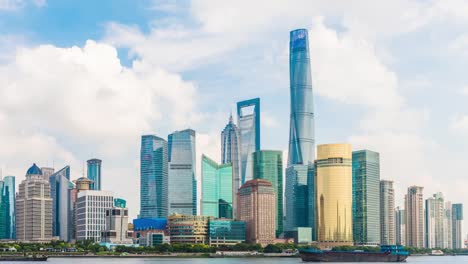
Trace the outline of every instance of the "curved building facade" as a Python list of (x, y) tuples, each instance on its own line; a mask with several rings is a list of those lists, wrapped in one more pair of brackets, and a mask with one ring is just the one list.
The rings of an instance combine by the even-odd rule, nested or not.
[(352, 201), (352, 152), (350, 144), (326, 144), (317, 146), (316, 177), (316, 198), (317, 204), (316, 209), (317, 229), (317, 240), (321, 243), (332, 246), (335, 245), (353, 245)]
[(241, 185), (248, 181), (253, 179), (252, 172), (252, 155), (255, 151), (260, 150), (260, 98), (255, 98), (253, 99), (245, 100), (237, 103), (238, 124), (239, 134), (240, 149), (241, 167), (240, 171), (241, 177)]
[(308, 164), (313, 164), (315, 157), (314, 122), (313, 96), (311, 72), (309, 48), (308, 33), (306, 29), (298, 29), (290, 32), (290, 124), (290, 130), (288, 160), (288, 165), (299, 164), (307, 165)]

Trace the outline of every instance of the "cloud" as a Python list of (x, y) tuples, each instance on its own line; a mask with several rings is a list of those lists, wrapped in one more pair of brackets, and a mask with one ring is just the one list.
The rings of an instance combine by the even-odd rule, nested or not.
[(156, 67), (150, 67), (143, 62), (134, 61), (132, 68), (122, 66), (117, 56), (117, 50), (112, 46), (90, 40), (82, 47), (59, 48), (52, 45), (42, 45), (32, 48), (19, 48), (14, 58), (0, 67), (0, 158), (6, 164), (4, 172), (18, 176), (18, 181), (22, 180), (24, 173), (32, 162), (38, 162), (40, 166), (51, 165), (52, 161), (59, 166), (70, 164), (73, 170), (72, 179), (81, 176), (82, 161), (92, 157), (102, 157), (105, 188), (122, 192), (123, 196), (128, 199), (133, 210), (137, 211), (138, 197), (134, 195), (138, 187), (121, 189), (129, 179), (138, 179), (138, 165), (140, 134), (153, 133), (165, 137), (172, 129), (196, 125), (199, 118), (196, 104), (198, 95), (196, 86), (177, 75)]
[(30, 4), (31, 4), (37, 7), (41, 7), (45, 6), (47, 1), (45, 0), (0, 0), (0, 11), (13, 11), (21, 9), (25, 7)]

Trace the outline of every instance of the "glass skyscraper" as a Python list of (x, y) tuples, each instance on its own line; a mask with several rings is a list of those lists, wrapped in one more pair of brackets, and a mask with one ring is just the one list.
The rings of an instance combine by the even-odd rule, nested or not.
[(352, 207), (353, 203), (352, 176), (352, 152), (350, 144), (327, 144), (323, 145), (318, 145), (317, 149), (316, 190), (316, 197), (317, 203), (316, 212), (317, 226), (316, 230), (317, 234), (317, 241), (331, 246), (336, 245), (353, 245), (353, 230)]
[(231, 115), (229, 119), (229, 122), (224, 129), (221, 134), (221, 146), (222, 150), (221, 155), (221, 164), (232, 164), (232, 186), (233, 208), (233, 213), (235, 218), (237, 199), (236, 200), (238, 190), (241, 185), (241, 178), (240, 174), (241, 164), (239, 130), (234, 123)]
[(0, 239), (16, 239), (15, 213), (16, 212), (15, 205), (16, 202), (15, 197), (15, 176), (7, 176), (0, 180)]
[(240, 141), (241, 175), (241, 185), (252, 179), (252, 153), (260, 149), (260, 99), (258, 98), (242, 101), (237, 103), (238, 124)]
[(90, 186), (91, 191), (92, 190), (101, 190), (101, 165), (102, 161), (98, 159), (91, 159), (87, 161), (87, 171), (88, 179), (89, 179), (93, 181)]
[(286, 201), (285, 206), (286, 214), (285, 227), (286, 235), (290, 237), (289, 232), (296, 232), (298, 227), (309, 227), (313, 228), (312, 234), (315, 235), (315, 207), (314, 178), (315, 145), (314, 134), (314, 123), (313, 96), (310, 61), (308, 34), (307, 29), (298, 29), (290, 32), (289, 58), (290, 74), (290, 130), (289, 141), (288, 164), (286, 171), (286, 184), (285, 193)]
[(168, 214), (168, 156), (167, 141), (159, 137), (152, 135), (144, 135), (141, 140), (140, 163), (140, 218), (165, 218)]
[(254, 179), (264, 179), (270, 181), (275, 189), (277, 214), (276, 221), (276, 236), (278, 237), (283, 231), (283, 172), (282, 155), (282, 151), (266, 150), (260, 150), (253, 153), (253, 175)]
[(454, 249), (458, 249), (463, 248), (463, 238), (462, 234), (463, 210), (463, 204), (452, 204), (452, 248)]
[(53, 213), (52, 230), (53, 236), (57, 236), (61, 238), (59, 239), (65, 241), (70, 241), (72, 233), (70, 235), (71, 225), (75, 224), (72, 222), (72, 209), (70, 199), (70, 192), (73, 188), (73, 184), (70, 180), (70, 166), (66, 166), (60, 170), (49, 176), (50, 187), (51, 197), (53, 199), (52, 204), (52, 215)]
[(191, 129), (181, 130), (168, 135), (168, 156), (169, 196), (169, 214), (175, 213), (187, 215), (197, 215), (197, 195), (196, 170), (196, 159), (195, 136), (195, 131)]
[(233, 200), (232, 191), (232, 166), (229, 164), (218, 165), (217, 163), (206, 156), (202, 154), (202, 192), (201, 211), (203, 216), (212, 216), (218, 218), (233, 218), (233, 211), (232, 204)]
[[(381, 243), (380, 234), (380, 164), (379, 153), (367, 150), (361, 150), (352, 152), (352, 189), (353, 199), (352, 203), (353, 209), (353, 239), (355, 244), (360, 245), (377, 245)], [(393, 216), (393, 207), (392, 214)]]

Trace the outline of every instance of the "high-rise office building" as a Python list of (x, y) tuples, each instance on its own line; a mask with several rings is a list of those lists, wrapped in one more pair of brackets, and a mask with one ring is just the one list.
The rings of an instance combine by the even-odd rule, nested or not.
[(253, 175), (254, 179), (264, 179), (270, 181), (275, 189), (277, 214), (276, 219), (276, 235), (278, 238), (283, 231), (283, 172), (282, 155), (282, 151), (268, 150), (260, 150), (253, 153)]
[(241, 177), (241, 185), (252, 179), (252, 153), (260, 149), (260, 99), (258, 98), (248, 100), (242, 101), (237, 103), (238, 126), (239, 132), (241, 167), (240, 171)]
[(462, 234), (463, 218), (463, 205), (461, 204), (452, 204), (452, 248), (455, 249), (459, 249), (463, 248), (463, 238)]
[(395, 199), (394, 192), (393, 181), (385, 180), (381, 180), (380, 183), (380, 245), (392, 245), (396, 244), (395, 231)]
[(70, 167), (66, 166), (55, 173), (49, 176), (50, 190), (51, 197), (53, 202), (52, 204), (53, 220), (53, 236), (58, 236), (61, 240), (66, 241), (70, 241), (71, 237), (72, 227), (71, 229), (72, 222), (73, 210), (71, 202), (71, 191), (74, 187), (72, 182), (70, 180)]
[(0, 239), (16, 239), (16, 231), (15, 216), (16, 210), (15, 205), (16, 201), (15, 192), (15, 176), (7, 176), (2, 179), (0, 177)]
[(196, 152), (195, 131), (191, 129), (181, 130), (168, 135), (168, 174), (169, 190), (168, 194), (169, 208), (169, 214), (175, 213), (189, 215), (197, 215), (197, 194), (196, 169)]
[(401, 207), (396, 207), (395, 212), (395, 231), (396, 244), (406, 246), (406, 217), (405, 210), (400, 208)]
[(415, 186), (410, 186), (406, 195), (405, 196), (405, 204), (406, 226), (406, 246), (420, 248), (424, 247), (424, 217), (423, 194), (423, 187)]
[(326, 144), (324, 145), (318, 145), (317, 151), (316, 172), (317, 230), (317, 240), (324, 245), (353, 245), (352, 198), (352, 156), (350, 144)]
[(298, 29), (290, 32), (290, 44), (289, 46), (290, 54), (289, 58), (290, 72), (290, 133), (289, 140), (288, 165), (299, 164), (307, 165), (314, 162), (315, 154), (314, 123), (313, 94), (310, 61), (308, 33), (306, 29)]
[(87, 176), (92, 182), (90, 186), (91, 190), (101, 190), (101, 168), (102, 160), (98, 159), (91, 159), (87, 161)]
[(231, 164), (224, 164), (220, 165), (206, 156), (202, 154), (202, 169), (201, 174), (202, 188), (201, 211), (201, 215), (206, 216), (211, 216), (217, 218), (233, 218), (233, 212), (232, 204), (233, 200), (232, 193), (232, 174), (233, 170)]
[(290, 80), (290, 128), (289, 141), (288, 164), (286, 171), (285, 205), (286, 217), (284, 225), (285, 235), (290, 237), (296, 232), (298, 227), (311, 227), (314, 240), (315, 228), (315, 196), (314, 177), (315, 144), (314, 125), (313, 94), (311, 74), (308, 33), (306, 29), (298, 29), (290, 32), (289, 58)]
[(268, 180), (260, 179), (255, 179), (249, 181), (242, 185), (238, 193), (238, 210), (237, 215), (240, 221), (246, 221), (246, 241), (252, 243), (258, 243), (264, 246), (273, 243), (275, 239), (276, 221), (276, 211), (275, 207), (276, 203), (275, 191), (272, 184)]
[(106, 229), (106, 210), (113, 208), (114, 198), (113, 192), (92, 190), (79, 191), (76, 204), (76, 238), (78, 241), (89, 240), (96, 242), (101, 242), (102, 234), (100, 233)]
[(355, 244), (360, 245), (377, 245), (381, 243), (380, 232), (380, 162), (379, 153), (367, 150), (352, 151), (352, 171), (353, 205), (352, 209), (353, 221), (353, 239)]
[(144, 135), (141, 140), (140, 163), (140, 218), (165, 218), (168, 214), (168, 156), (167, 141), (161, 138), (151, 135)]
[(241, 185), (241, 175), (240, 171), (242, 166), (241, 164), (240, 141), (240, 136), (238, 127), (234, 123), (231, 115), (228, 123), (224, 129), (221, 134), (221, 146), (222, 150), (221, 155), (221, 164), (232, 164), (232, 186), (233, 208), (233, 216), (235, 217), (236, 210), (237, 192)]
[(44, 179), (41, 169), (34, 163), (33, 166), (29, 168), (26, 174), (26, 179), (19, 184), (19, 188), (16, 200), (16, 238), (20, 241), (37, 241), (44, 242), (52, 240), (52, 199), (50, 196), (50, 185), (49, 181)]
[(450, 201), (446, 201), (448, 202), (445, 202), (444, 219), (443, 223), (444, 223), (444, 248), (452, 249), (453, 244), (452, 235), (452, 204)]
[(425, 213), (425, 247), (430, 248), (444, 248), (444, 214), (445, 216), (444, 199), (442, 193), (436, 193), (425, 201), (426, 206)]

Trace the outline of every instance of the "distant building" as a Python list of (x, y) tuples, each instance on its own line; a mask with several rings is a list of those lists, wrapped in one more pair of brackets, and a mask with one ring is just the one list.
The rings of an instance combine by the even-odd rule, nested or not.
[(168, 217), (168, 226), (170, 237), (171, 243), (188, 244), (208, 244), (208, 235), (209, 221), (212, 217), (205, 216), (183, 215), (177, 214), (173, 214)]
[(16, 207), (15, 176), (7, 176), (2, 179), (0, 177), (0, 239), (5, 239), (12, 240), (16, 238), (16, 228), (15, 219)]
[(405, 196), (405, 203), (406, 225), (406, 246), (420, 248), (424, 247), (424, 217), (423, 194), (423, 187), (416, 186), (412, 186), (408, 188), (408, 192)]
[(400, 208), (401, 207), (396, 207), (395, 212), (395, 231), (396, 244), (406, 246), (406, 217), (405, 210)]
[(381, 180), (380, 183), (380, 230), (381, 238), (380, 245), (392, 245), (396, 244), (395, 231), (396, 222), (395, 221), (395, 196), (394, 192), (393, 181), (385, 180)]
[(444, 248), (452, 249), (453, 244), (452, 233), (452, 204), (450, 201), (446, 201), (444, 207), (445, 205), (444, 216)]
[(202, 177), (201, 175), (202, 187), (201, 212), (202, 216), (211, 216), (217, 218), (233, 218), (232, 206), (233, 200), (232, 193), (232, 166), (229, 164), (218, 165), (217, 163), (206, 156), (202, 154)]
[(318, 145), (317, 149), (316, 192), (317, 207), (316, 211), (317, 227), (317, 241), (323, 246), (348, 245), (353, 245), (352, 198), (352, 156), (350, 144), (328, 144), (324, 145)]
[(276, 222), (276, 199), (275, 190), (272, 185), (268, 180), (260, 179), (255, 179), (249, 181), (242, 185), (238, 193), (238, 201), (237, 216), (239, 220), (246, 222), (246, 241), (250, 243), (258, 243), (264, 246), (274, 242), (275, 238)]
[(455, 249), (459, 249), (463, 248), (464, 243), (463, 242), (462, 230), (463, 222), (463, 204), (452, 204), (452, 248)]
[(168, 214), (168, 156), (167, 141), (161, 138), (151, 135), (146, 135), (141, 137), (140, 168), (140, 218), (165, 218)]
[(245, 242), (246, 238), (246, 223), (243, 221), (238, 221), (227, 219), (219, 219), (215, 220), (209, 220), (209, 233), (208, 231), (209, 244), (211, 246), (228, 245), (234, 245), (240, 243)]
[(133, 242), (131, 238), (128, 233), (128, 209), (119, 207), (114, 207), (106, 209), (105, 218), (105, 229), (101, 231), (101, 242), (113, 244), (132, 244)]
[(283, 163), (282, 165), (283, 160), (282, 151), (268, 150), (260, 150), (253, 153), (253, 175), (254, 179), (264, 179), (270, 181), (275, 189), (276, 201), (277, 214), (276, 219), (276, 237), (279, 237), (283, 232)]
[(243, 184), (247, 181), (253, 179), (252, 174), (252, 153), (260, 149), (260, 98), (256, 98), (247, 100), (237, 103), (238, 125), (240, 141), (241, 175), (241, 184)]
[(72, 213), (71, 212), (70, 237), (70, 241), (75, 243), (76, 239), (76, 228), (77, 224), (76, 213), (76, 203), (78, 198), (78, 194), (81, 190), (82, 191), (90, 190), (90, 184), (93, 182), (86, 177), (81, 177), (74, 181), (73, 182), (75, 183), (75, 187), (71, 190), (70, 191), (70, 202), (71, 206), (70, 206)]
[(168, 238), (164, 241), (169, 241), (169, 232), (167, 229), (167, 218), (141, 218), (139, 219), (134, 219), (133, 224), (134, 238), (138, 239), (140, 245), (149, 243), (153, 243), (145, 239), (151, 239), (147, 237), (150, 234), (162, 234), (164, 235), (163, 239)]
[(168, 135), (168, 175), (169, 190), (168, 194), (169, 204), (169, 214), (176, 213), (190, 215), (197, 215), (197, 194), (196, 169), (196, 135), (194, 130), (190, 129), (185, 129), (187, 130), (177, 131)]
[(19, 190), (16, 199), (16, 236), (17, 240), (22, 241), (46, 242), (52, 240), (52, 199), (50, 196), (50, 184), (48, 180), (45, 180), (41, 170), (35, 163), (33, 166), (29, 168), (26, 174), (26, 179), (19, 184)]
[(71, 202), (71, 191), (74, 187), (72, 182), (70, 180), (70, 166), (66, 166), (55, 173), (49, 176), (50, 187), (51, 197), (53, 200), (53, 205), (52, 209), (53, 213), (53, 236), (58, 236), (61, 240), (66, 241), (70, 241), (71, 237), (72, 227), (71, 229), (72, 222), (72, 218), (73, 210)]
[(120, 208), (126, 208), (126, 204), (127, 204), (126, 200), (122, 198), (114, 198), (114, 206)]
[(232, 189), (233, 205), (232, 203), (234, 218), (236, 211), (236, 199), (238, 190), (242, 184), (241, 183), (241, 167), (240, 138), (239, 129), (234, 123), (231, 115), (228, 123), (224, 129), (221, 134), (221, 164), (232, 164)]
[(149, 247), (164, 244), (170, 244), (170, 236), (167, 235), (163, 232), (148, 232), (143, 236), (139, 238), (139, 245), (141, 246), (145, 246)]
[(54, 175), (55, 170), (54, 168), (48, 167), (41, 167), (42, 174), (45, 180), (49, 180), (49, 178), (53, 173)]
[(112, 192), (91, 190), (79, 191), (76, 204), (76, 239), (80, 241), (85, 240), (91, 240), (95, 242), (101, 242), (101, 231), (106, 230), (106, 211), (113, 208), (114, 199), (114, 195)]
[(101, 180), (101, 168), (102, 160), (98, 159), (91, 159), (87, 161), (87, 176), (92, 182), (90, 186), (91, 191), (92, 190), (100, 190), (102, 189)]
[[(352, 151), (352, 175), (353, 205), (352, 209), (353, 221), (353, 240), (356, 245), (377, 245), (381, 243), (380, 228), (380, 160), (379, 153), (367, 150)], [(391, 215), (393, 215), (393, 209), (391, 209)]]

